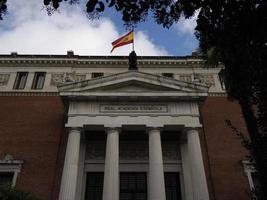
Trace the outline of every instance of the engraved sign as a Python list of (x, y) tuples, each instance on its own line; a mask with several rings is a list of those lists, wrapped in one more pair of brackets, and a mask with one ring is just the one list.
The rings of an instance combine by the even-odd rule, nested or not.
[(111, 113), (166, 113), (168, 112), (168, 108), (167, 105), (157, 104), (119, 104), (113, 105), (115, 104), (101, 104), (100, 107), (100, 112)]

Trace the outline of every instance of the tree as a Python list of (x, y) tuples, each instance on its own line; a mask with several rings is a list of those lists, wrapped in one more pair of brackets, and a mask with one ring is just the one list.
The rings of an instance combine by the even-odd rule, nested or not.
[(7, 8), (7, 4), (6, 6), (7, 0), (0, 0), (0, 20), (4, 19), (2, 17), (2, 15), (6, 12)]
[(221, 1), (216, 4), (209, 7), (205, 7), (201, 9), (197, 23), (196, 34), (200, 41), (201, 48), (205, 51), (214, 48), (220, 60), (225, 66), (225, 70), (224, 74), (226, 82), (226, 88), (229, 96), (239, 101), (251, 140), (250, 150), (255, 161), (256, 167), (259, 173), (259, 177), (262, 189), (256, 191), (258, 199), (264, 199), (267, 195), (267, 113), (267, 81), (265, 80), (267, 76), (267, 65), (266, 61), (267, 55), (267, 31), (266, 27), (267, 23), (266, 15), (267, 7), (266, 2), (260, 1), (245, 0), (243, 1)]
[[(203, 52), (213, 52), (220, 62), (224, 63), (225, 69), (224, 74), (228, 96), (235, 99), (240, 103), (251, 141), (251, 152), (257, 167), (262, 188), (262, 195), (267, 197), (267, 80), (267, 39), (267, 1), (265, 0), (194, 0), (94, 0), (88, 0), (86, 7), (89, 15), (95, 16), (104, 12), (106, 8), (114, 9), (121, 14), (122, 18), (126, 25), (134, 25), (146, 19), (147, 13), (152, 13), (156, 22), (164, 27), (169, 28), (173, 23), (177, 22), (182, 15), (188, 18), (198, 11), (199, 13), (197, 21), (196, 36), (200, 42), (200, 47)], [(59, 7), (62, 0), (44, 0), (44, 4), (47, 8), (48, 12)], [(6, 11), (6, 0), (0, 0), (0, 20), (2, 15)], [(79, 0), (63, 0), (70, 3), (74, 3)], [(265, 198), (258, 195), (260, 200)]]
[(27, 192), (25, 192), (21, 190), (19, 190), (7, 184), (8, 185), (0, 185), (0, 199), (3, 200), (37, 200), (39, 199), (35, 197), (31, 194)]

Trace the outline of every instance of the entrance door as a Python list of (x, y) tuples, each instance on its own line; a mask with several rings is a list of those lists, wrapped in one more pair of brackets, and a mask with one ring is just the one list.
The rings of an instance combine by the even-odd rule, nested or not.
[(85, 200), (102, 200), (103, 187), (104, 173), (94, 172), (91, 172), (87, 173), (86, 189)]
[(180, 182), (179, 173), (171, 172), (165, 172), (164, 174), (165, 184), (166, 200), (181, 200), (181, 195)]
[(128, 172), (126, 173), (120, 173), (120, 200), (147, 200), (147, 182), (146, 173), (138, 173), (132, 172), (134, 173)]

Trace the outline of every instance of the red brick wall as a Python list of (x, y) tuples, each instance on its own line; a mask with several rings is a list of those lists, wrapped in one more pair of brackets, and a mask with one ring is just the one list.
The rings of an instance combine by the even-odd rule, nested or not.
[(246, 134), (246, 127), (242, 117), (240, 108), (237, 102), (231, 102), (225, 97), (208, 97), (201, 107), (201, 111), (202, 121), (204, 128), (201, 138), (203, 150), (203, 156), (206, 163), (206, 172), (207, 170), (209, 188), (211, 199), (222, 200), (233, 200), (237, 199), (248, 200), (250, 192), (247, 177), (244, 172), (243, 166), (241, 161), (245, 159), (245, 155), (249, 155), (247, 151), (241, 144), (241, 141), (231, 130), (225, 123), (225, 120), (231, 120), (232, 124)]
[(63, 106), (60, 97), (54, 96), (47, 97), (33, 96), (27, 97), (0, 97), (0, 160), (7, 154), (13, 155), (14, 159), (23, 160), (24, 162), (22, 166), (21, 173), (19, 173), (16, 186), (21, 189), (32, 192), (38, 197), (44, 200), (48, 200), (52, 199), (53, 193), (58, 193), (58, 180), (59, 167), (57, 167), (58, 159), (58, 155), (62, 133), (63, 123)]

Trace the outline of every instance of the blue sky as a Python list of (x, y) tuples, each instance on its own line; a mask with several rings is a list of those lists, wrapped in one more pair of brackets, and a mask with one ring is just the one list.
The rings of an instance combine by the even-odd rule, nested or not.
[[(25, 1), (19, 0), (9, 0), (9, 10), (8, 15), (4, 16), (4, 20), (0, 22), (0, 54), (8, 54), (13, 51), (23, 54), (65, 54), (69, 50), (73, 50), (75, 54), (84, 55), (127, 55), (131, 50), (131, 45), (121, 47), (114, 50), (114, 53), (110, 54), (111, 46), (111, 42), (127, 32), (126, 28), (123, 25), (120, 14), (109, 10), (98, 20), (90, 21), (86, 16), (84, 10), (85, 8), (83, 0), (81, 0), (80, 5), (70, 6), (65, 3), (62, 4), (58, 12), (54, 13), (52, 16), (48, 16), (42, 5), (43, 0), (29, 0)], [(164, 29), (162, 26), (158, 25), (150, 18), (145, 22), (139, 24), (135, 30), (135, 50), (138, 55), (152, 55), (156, 56), (173, 55), (175, 56), (188, 55), (198, 47), (198, 42), (193, 34), (196, 23), (194, 16), (192, 19), (186, 20), (182, 18), (178, 24), (174, 24), (170, 29)]]

